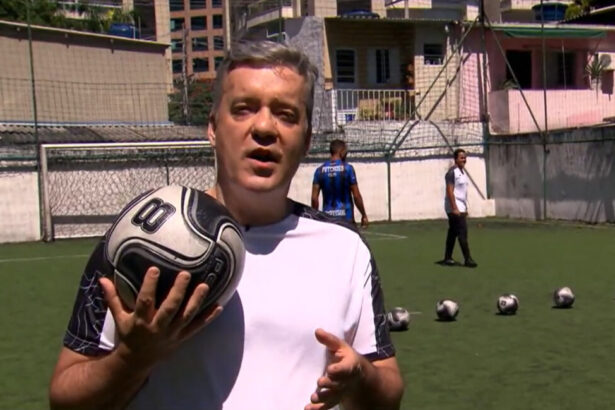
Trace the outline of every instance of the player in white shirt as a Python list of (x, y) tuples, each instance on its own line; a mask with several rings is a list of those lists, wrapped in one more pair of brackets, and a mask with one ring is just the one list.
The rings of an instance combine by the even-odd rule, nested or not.
[(314, 84), (318, 73), (301, 51), (278, 43), (260, 42), (235, 45), (219, 69), (214, 90), (214, 103), (207, 134), (217, 156), (217, 182), (208, 193), (222, 202), (245, 230), (246, 258), (242, 279), (233, 298), (223, 307), (193, 316), (209, 289), (202, 283), (190, 294), (185, 294), (190, 274), (181, 271), (166, 299), (155, 309), (155, 289), (159, 272), (155, 266), (148, 269), (133, 312), (122, 306), (98, 246), (85, 270), (76, 303), (50, 386), (50, 408), (129, 409), (317, 410), (337, 408), (341, 403), (345, 410), (399, 409), (403, 390), (403, 383), (387, 329), (380, 279), (372, 254), (356, 230), (339, 224), (325, 214), (287, 199), (290, 183), (310, 144)]
[(454, 157), (455, 165), (449, 169), (445, 176), (445, 196), (444, 203), (449, 223), (446, 241), (444, 258), (440, 263), (445, 265), (452, 266), (457, 265), (452, 256), (454, 248), (455, 242), (458, 239), (464, 258), (464, 266), (475, 268), (477, 264), (471, 257), (468, 241), (467, 224), (466, 220), (468, 212), (467, 193), (469, 181), (465, 168), (467, 157), (465, 150), (461, 149), (454, 150)]

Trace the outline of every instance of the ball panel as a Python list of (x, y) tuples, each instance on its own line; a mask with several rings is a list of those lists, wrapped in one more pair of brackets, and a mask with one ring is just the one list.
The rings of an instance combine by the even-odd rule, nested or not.
[(553, 301), (556, 307), (561, 308), (570, 308), (574, 304), (575, 298), (573, 291), (568, 287), (563, 287), (555, 290), (553, 294)]
[(387, 313), (387, 321), (390, 331), (402, 331), (407, 330), (410, 322), (410, 314), (405, 308), (401, 307), (396, 307)]
[(446, 321), (451, 321), (455, 319), (459, 311), (459, 305), (454, 301), (449, 299), (445, 299), (437, 302), (436, 307), (436, 312), (439, 320)]
[(174, 283), (177, 273), (183, 269), (193, 275), (186, 294), (190, 294), (199, 283), (207, 283), (211, 289), (200, 310), (205, 309), (216, 302), (223, 304), (227, 302), (234, 292), (241, 277), (245, 256), (245, 249), (240, 228), (225, 208), (211, 196), (196, 190), (179, 186), (168, 186), (145, 193), (138, 197), (125, 208), (107, 234), (105, 249), (105, 255), (115, 268), (118, 293), (127, 306), (134, 306), (134, 302), (146, 271), (150, 266), (156, 266), (161, 270), (156, 291), (157, 306), (164, 300)]

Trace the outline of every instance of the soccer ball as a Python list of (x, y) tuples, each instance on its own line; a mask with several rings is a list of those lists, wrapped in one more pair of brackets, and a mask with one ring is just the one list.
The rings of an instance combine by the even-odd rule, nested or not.
[(206, 283), (211, 289), (200, 307), (199, 313), (216, 303), (224, 306), (234, 293), (242, 274), (245, 256), (245, 249), (242, 233), (238, 224), (231, 216), (226, 208), (212, 197), (198, 190), (176, 185), (171, 185), (146, 192), (133, 200), (125, 207), (106, 235), (105, 242), (105, 256), (114, 268), (114, 281), (119, 297), (128, 309), (133, 310), (146, 270), (155, 265), (160, 271), (156, 292), (156, 307), (165, 299), (179, 271), (186, 270), (193, 276), (185, 294), (189, 296), (198, 284)]
[(405, 308), (401, 307), (396, 307), (389, 311), (386, 316), (389, 329), (392, 331), (402, 331), (407, 330), (410, 322), (410, 314)]
[(452, 300), (448, 299), (444, 299), (437, 302), (436, 307), (436, 312), (439, 320), (444, 321), (454, 321), (459, 311), (459, 307), (458, 303)]
[(499, 312), (504, 315), (513, 315), (517, 312), (519, 305), (518, 299), (515, 295), (511, 294), (504, 294), (499, 297), (497, 303), (497, 307)]
[(553, 294), (553, 300), (556, 307), (561, 308), (570, 308), (575, 300), (575, 296), (572, 290), (568, 287), (563, 287), (555, 290)]

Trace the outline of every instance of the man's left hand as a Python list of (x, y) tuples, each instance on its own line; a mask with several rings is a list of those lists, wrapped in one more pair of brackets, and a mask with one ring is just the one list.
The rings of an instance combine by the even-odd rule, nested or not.
[(363, 228), (367, 228), (369, 224), (369, 222), (367, 216), (362, 216), (361, 221), (361, 225)]
[(361, 365), (362, 357), (348, 344), (334, 335), (318, 328), (315, 333), (316, 339), (328, 349), (330, 360), (326, 368), (325, 374), (317, 380), (317, 390), (310, 397), (311, 403), (305, 406), (305, 410), (321, 410), (330, 409), (338, 404), (342, 401), (343, 397), (352, 392), (360, 380), (362, 371)]

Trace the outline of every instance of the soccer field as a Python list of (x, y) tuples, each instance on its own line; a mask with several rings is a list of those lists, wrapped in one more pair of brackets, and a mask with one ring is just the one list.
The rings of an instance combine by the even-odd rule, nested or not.
[[(387, 308), (403, 306), (413, 313), (409, 331), (392, 333), (406, 385), (402, 409), (462, 410), (467, 409), (612, 409), (612, 384), (615, 377), (615, 359), (612, 352), (615, 338), (611, 323), (615, 320), (615, 269), (611, 264), (615, 227), (580, 225), (565, 223), (538, 223), (488, 219), (469, 221), (470, 246), (479, 268), (445, 267), (433, 263), (442, 258), (446, 221), (433, 221), (373, 225), (364, 233), (374, 252), (382, 278)], [(0, 314), (0, 409), (47, 409), (47, 386), (75, 295), (81, 270), (95, 242), (90, 239), (58, 241), (54, 243), (7, 244), (0, 246), (0, 274), (5, 285), (0, 290), (3, 308)], [(460, 314), (454, 323), (436, 321), (435, 302), (443, 298), (452, 298), (460, 304)], [(559, 286), (570, 286), (577, 296), (573, 309), (552, 309), (552, 291)], [(501, 294), (511, 292), (518, 296), (521, 306), (515, 316), (497, 316), (496, 299)], [(454, 257), (461, 261), (458, 246)]]

